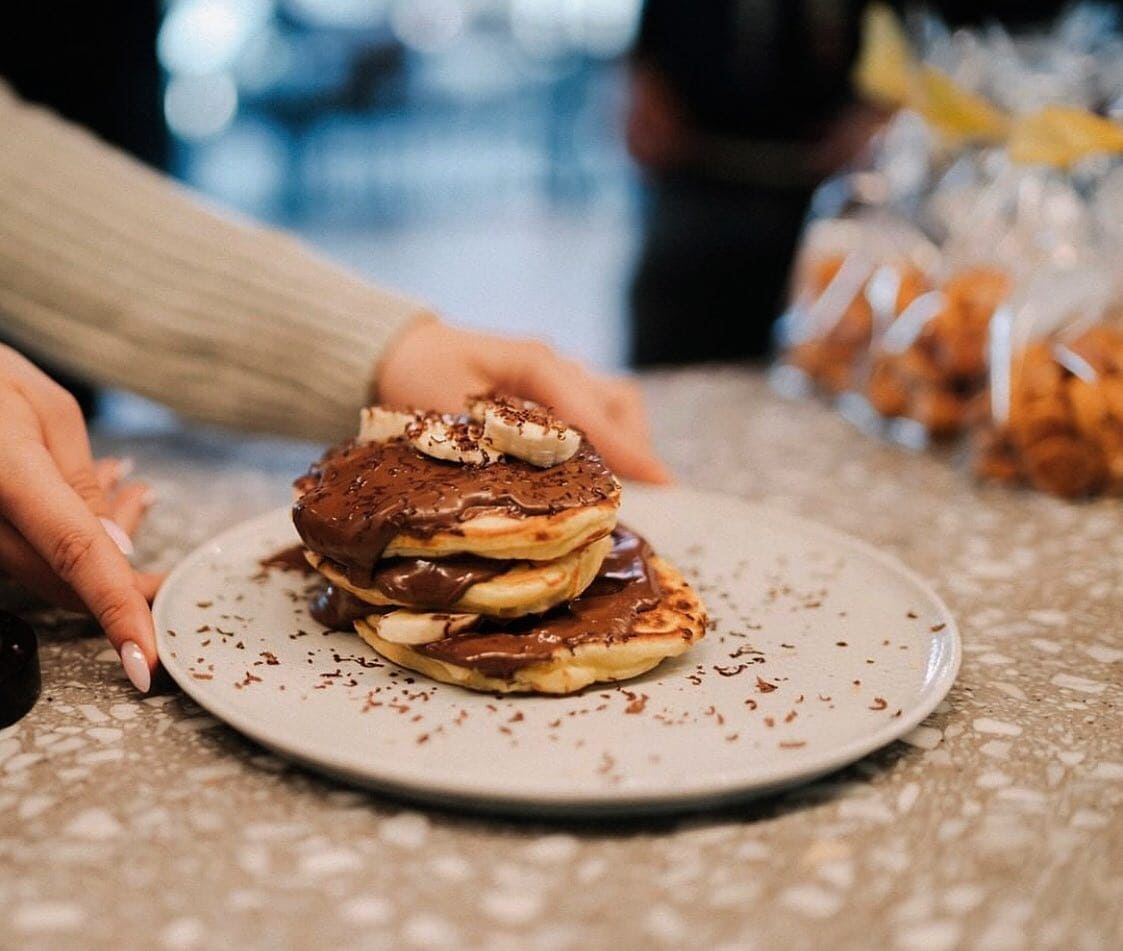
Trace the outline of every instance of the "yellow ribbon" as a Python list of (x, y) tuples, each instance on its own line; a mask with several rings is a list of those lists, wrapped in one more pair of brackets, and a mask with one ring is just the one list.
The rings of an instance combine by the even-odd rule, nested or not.
[(943, 137), (954, 143), (1006, 141), (1010, 157), (1016, 162), (1067, 168), (1089, 155), (1123, 153), (1123, 126), (1079, 108), (1052, 105), (1024, 117), (1011, 118), (980, 96), (963, 88), (943, 71), (918, 63), (896, 13), (883, 3), (871, 3), (863, 15), (862, 42), (853, 75), (855, 86), (864, 97), (890, 108), (910, 108), (922, 115)]
[(909, 102), (914, 65), (912, 51), (896, 14), (884, 4), (871, 3), (863, 13), (861, 46), (853, 73), (853, 82), (863, 96), (888, 107), (900, 107)]
[(981, 97), (964, 89), (945, 73), (930, 66), (922, 66), (915, 75), (910, 105), (947, 138), (958, 141), (1000, 141), (1007, 133), (1009, 122), (1006, 116)]
[(1111, 121), (1075, 107), (1051, 105), (1016, 121), (1011, 130), (1008, 145), (1009, 154), (1014, 161), (1025, 164), (1041, 164), (1064, 168), (1068, 168), (1083, 158), (1096, 154), (1123, 153), (1123, 128)]
[(863, 17), (862, 42), (853, 77), (856, 87), (866, 97), (886, 107), (908, 107), (918, 112), (946, 138), (956, 141), (998, 141), (1005, 135), (1008, 124), (1006, 117), (981, 97), (962, 88), (944, 72), (917, 63), (897, 15), (884, 4), (874, 3), (867, 7)]

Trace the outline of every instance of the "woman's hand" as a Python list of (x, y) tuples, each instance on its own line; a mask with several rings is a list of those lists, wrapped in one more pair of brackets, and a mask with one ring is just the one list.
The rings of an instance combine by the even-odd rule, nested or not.
[(390, 405), (461, 413), (468, 395), (496, 390), (551, 406), (558, 416), (584, 431), (612, 469), (622, 477), (664, 484), (672, 480), (668, 471), (653, 453), (642, 396), (636, 384), (626, 379), (595, 374), (576, 361), (563, 358), (546, 344), (456, 329), (434, 318), (418, 320), (390, 346), (378, 369), (377, 400)]
[(93, 461), (82, 413), (73, 397), (12, 349), (0, 345), (0, 571), (51, 603), (91, 613), (119, 654), (128, 677), (141, 692), (148, 691), (157, 661), (153, 621), (149, 607), (160, 577), (134, 572), (125, 556), (131, 549), (129, 535), (147, 508), (148, 489), (143, 485), (121, 483), (126, 468), (116, 460)]

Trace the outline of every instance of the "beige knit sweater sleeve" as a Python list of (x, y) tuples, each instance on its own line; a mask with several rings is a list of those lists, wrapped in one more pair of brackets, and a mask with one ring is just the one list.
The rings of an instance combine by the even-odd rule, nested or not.
[(317, 256), (290, 237), (218, 214), (165, 178), (46, 111), (23, 103), (0, 81), (0, 325), (8, 340), (97, 383), (128, 389), (164, 403), (188, 417), (231, 426), (327, 441), (355, 431), (357, 409), (366, 401), (377, 360), (391, 339), (424, 311), (420, 305), (373, 286)]

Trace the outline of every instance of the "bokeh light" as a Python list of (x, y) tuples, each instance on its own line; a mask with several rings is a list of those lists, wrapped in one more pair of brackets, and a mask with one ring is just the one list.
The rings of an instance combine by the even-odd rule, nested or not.
[(199, 76), (226, 71), (232, 68), (248, 40), (269, 21), (273, 13), (273, 4), (268, 0), (180, 0), (170, 7), (160, 28), (157, 43), (158, 56), (163, 67), (171, 74)]
[(179, 76), (171, 78), (165, 91), (164, 108), (166, 120), (171, 130), (179, 137), (190, 140), (204, 139), (218, 134), (229, 126), (237, 112), (238, 96), (236, 85), (228, 73), (218, 73), (205, 76)]
[(389, 0), (284, 0), (283, 6), (293, 17), (313, 26), (354, 29), (375, 27), (384, 24)]
[(406, 46), (424, 53), (438, 52), (451, 46), (464, 31), (467, 20), (466, 12), (463, 0), (398, 0), (390, 9), (390, 25), (397, 38)]
[(510, 20), (513, 37), (529, 55), (550, 58), (576, 53), (601, 58), (610, 58), (621, 54), (629, 48), (636, 35), (643, 0), (510, 0)]

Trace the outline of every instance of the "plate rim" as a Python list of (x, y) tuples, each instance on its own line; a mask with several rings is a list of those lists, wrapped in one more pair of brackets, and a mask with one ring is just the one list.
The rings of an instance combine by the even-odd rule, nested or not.
[(809, 782), (854, 763), (906, 735), (932, 713), (954, 685), (962, 663), (962, 639), (955, 617), (933, 586), (894, 555), (848, 533), (770, 505), (731, 494), (678, 487), (666, 488), (625, 484), (627, 495), (675, 496), (728, 505), (789, 525), (846, 547), (876, 561), (918, 589), (939, 610), (941, 653), (937, 674), (904, 716), (858, 737), (801, 767), (799, 757), (747, 781), (709, 782), (667, 791), (591, 789), (588, 795), (552, 794), (534, 790), (498, 790), (483, 781), (434, 782), (430, 775), (411, 775), (408, 769), (385, 770), (380, 764), (362, 763), (332, 754), (313, 759), (299, 744), (286, 743), (238, 707), (185, 676), (178, 677), (167, 659), (171, 649), (161, 617), (181, 577), (227, 543), (285, 523), (292, 513), (289, 505), (274, 508), (228, 527), (196, 546), (177, 563), (162, 584), (152, 607), (156, 628), (157, 650), (165, 670), (190, 699), (232, 729), (300, 766), (352, 784), (410, 800), (485, 812), (528, 813), (543, 815), (647, 814), (708, 807), (755, 798)]

